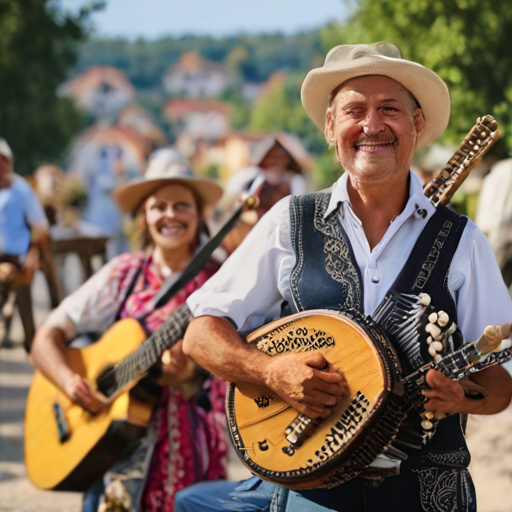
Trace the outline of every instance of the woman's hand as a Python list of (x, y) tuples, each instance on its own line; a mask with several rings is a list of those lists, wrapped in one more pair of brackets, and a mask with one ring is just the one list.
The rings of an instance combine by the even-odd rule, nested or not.
[(184, 354), (182, 348), (182, 340), (180, 340), (169, 350), (164, 351), (161, 358), (162, 364), (162, 375), (158, 382), (161, 385), (176, 386), (191, 379), (195, 376), (197, 367), (195, 362)]
[(82, 406), (83, 408), (92, 412), (96, 412), (102, 407), (98, 407), (98, 401), (95, 397), (94, 393), (88, 380), (82, 377), (78, 373), (74, 373), (64, 382), (63, 389), (64, 393), (74, 402)]

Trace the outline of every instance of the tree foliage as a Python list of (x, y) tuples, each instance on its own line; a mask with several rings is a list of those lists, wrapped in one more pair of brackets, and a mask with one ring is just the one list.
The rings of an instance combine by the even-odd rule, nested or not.
[(84, 39), (86, 13), (76, 17), (65, 14), (57, 3), (47, 0), (0, 0), (0, 134), (7, 139), (15, 155), (17, 171), (23, 174), (30, 173), (42, 161), (53, 161), (60, 156), (72, 137), (83, 125), (82, 117), (69, 100), (56, 98), (56, 89), (64, 80), (69, 67), (75, 62), (78, 43)]
[(450, 125), (444, 136), (445, 141), (458, 143), (471, 127), (479, 115), (492, 114), (498, 119), (508, 147), (512, 149), (512, 110), (510, 106), (512, 99), (512, 54), (509, 39), (512, 32), (512, 3), (508, 0), (495, 0), (488, 2), (477, 0), (357, 0), (352, 18), (344, 25), (330, 25), (323, 30), (324, 46), (326, 50), (338, 44), (388, 41), (398, 46), (405, 58), (418, 62), (435, 71), (447, 84), (450, 91), (452, 106)]

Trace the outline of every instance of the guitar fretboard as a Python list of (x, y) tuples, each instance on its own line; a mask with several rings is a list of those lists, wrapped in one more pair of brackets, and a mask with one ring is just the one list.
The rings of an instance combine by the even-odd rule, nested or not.
[(98, 379), (98, 390), (107, 396), (111, 396), (131, 382), (147, 372), (158, 360), (166, 349), (170, 348), (182, 338), (189, 323), (193, 317), (188, 305), (184, 304), (175, 310), (162, 326), (144, 341), (140, 347), (121, 362)]

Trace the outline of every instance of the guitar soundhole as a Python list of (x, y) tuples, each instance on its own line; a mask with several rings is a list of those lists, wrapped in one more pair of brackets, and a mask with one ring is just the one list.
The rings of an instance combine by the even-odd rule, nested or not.
[(117, 390), (117, 384), (115, 370), (113, 366), (105, 369), (104, 371), (97, 380), (97, 390), (107, 397), (111, 397)]

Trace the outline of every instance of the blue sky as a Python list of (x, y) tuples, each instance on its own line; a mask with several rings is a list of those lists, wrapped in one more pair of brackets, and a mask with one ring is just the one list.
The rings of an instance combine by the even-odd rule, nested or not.
[[(154, 39), (164, 35), (179, 36), (186, 34), (220, 36), (235, 35), (242, 31), (253, 33), (264, 33), (280, 31), (288, 34), (321, 26), (332, 20), (342, 21), (347, 16), (349, 9), (343, 0), (107, 0), (106, 10), (95, 13), (92, 18), (97, 34), (101, 36), (123, 36), (131, 39), (139, 36)], [(83, 4), (83, 0), (61, 0), (62, 4), (72, 9)]]

